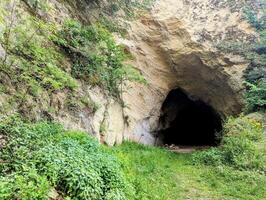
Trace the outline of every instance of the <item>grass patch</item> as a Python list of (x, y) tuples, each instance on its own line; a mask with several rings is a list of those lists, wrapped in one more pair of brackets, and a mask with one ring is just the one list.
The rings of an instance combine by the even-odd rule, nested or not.
[(265, 139), (261, 123), (252, 119), (242, 116), (238, 118), (230, 118), (225, 124), (224, 136), (221, 146), (207, 150), (190, 154), (179, 154), (168, 152), (167, 150), (154, 147), (149, 147), (133, 143), (127, 142), (120, 146), (114, 148), (113, 152), (123, 164), (123, 169), (127, 179), (133, 186), (135, 194), (130, 199), (156, 199), (160, 200), (197, 199), (252, 199), (257, 200), (264, 199), (266, 194), (266, 188), (264, 187), (266, 183), (265, 168), (266, 164)]
[(219, 199), (223, 200), (240, 199), (252, 199), (256, 200), (263, 199), (266, 194), (265, 183), (266, 185), (266, 176), (254, 171), (242, 170), (238, 170), (230, 166), (222, 165), (218, 166), (208, 165), (195, 165), (194, 159), (194, 155), (190, 154), (178, 154), (169, 152), (163, 149), (152, 147), (147, 147), (133, 143), (127, 142), (121, 146), (115, 147), (113, 150), (114, 155), (116, 155), (122, 163), (122, 166), (127, 179), (133, 186), (135, 194), (127, 199), (146, 200), (146, 199), (163, 200), (204, 199)]

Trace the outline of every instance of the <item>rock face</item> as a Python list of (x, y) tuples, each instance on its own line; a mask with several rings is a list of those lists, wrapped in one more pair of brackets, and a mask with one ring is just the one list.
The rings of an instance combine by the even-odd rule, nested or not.
[[(106, 99), (101, 89), (88, 86), (80, 87), (80, 93), (86, 94), (90, 99), (100, 105), (96, 112), (84, 109), (75, 114), (65, 110), (64, 101), (68, 97), (62, 92), (51, 97), (43, 97), (43, 102), (39, 103), (40, 107), (36, 109), (36, 114), (41, 118), (44, 113), (40, 110), (52, 104), (56, 111), (51, 117), (62, 123), (65, 127), (84, 130), (92, 134), (100, 140), (110, 145), (118, 144), (125, 140), (132, 140), (147, 144), (155, 144), (156, 134), (159, 128), (159, 121), (162, 105), (169, 92), (174, 89), (179, 88), (186, 92), (191, 99), (199, 99), (209, 105), (223, 117), (240, 113), (243, 106), (243, 94), (242, 77), (248, 63), (238, 56), (221, 54), (215, 47), (221, 41), (232, 38), (239, 40), (256, 40), (256, 34), (237, 10), (233, 11), (226, 6), (225, 1), (207, 0), (158, 0), (151, 10), (136, 20), (129, 22), (128, 37), (124, 38), (117, 37), (117, 42), (125, 45), (134, 58), (129, 62), (141, 72), (147, 81), (147, 84), (128, 83), (122, 96), (126, 106), (122, 108), (120, 104), (111, 99)], [(75, 17), (87, 22), (98, 15), (99, 11), (93, 11), (94, 6), (100, 9), (94, 1), (85, 1), (79, 0), (62, 2), (55, 0), (48, 0), (54, 7), (48, 19), (59, 22), (70, 16)], [(0, 97), (0, 105), (3, 101), (4, 97)], [(0, 49), (0, 56), (5, 54)]]
[(223, 117), (240, 113), (243, 106), (242, 90), (243, 92), (242, 79), (243, 72), (249, 64), (236, 56), (222, 54), (215, 48), (216, 44), (229, 37), (238, 38), (242, 40), (255, 40), (256, 34), (238, 12), (231, 12), (229, 8), (222, 5), (220, 7), (216, 5), (215, 1), (205, 0), (186, 1), (184, 0), (161, 0), (156, 3), (152, 11), (131, 24), (130, 37), (126, 40), (119, 41), (126, 45), (135, 58), (131, 63), (141, 71), (147, 80), (148, 85), (129, 84), (130, 88), (124, 95), (124, 99), (129, 108), (124, 110), (129, 119), (129, 126), (127, 127), (125, 135), (130, 139), (147, 144), (152, 144), (156, 141), (154, 135), (158, 129), (158, 122), (160, 115), (161, 106), (168, 93), (173, 89), (180, 88), (186, 92), (193, 99), (199, 99), (211, 106)]

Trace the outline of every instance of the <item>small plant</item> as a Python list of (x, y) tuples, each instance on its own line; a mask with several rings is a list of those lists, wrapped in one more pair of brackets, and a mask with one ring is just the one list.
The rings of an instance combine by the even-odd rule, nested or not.
[(126, 19), (131, 19), (137, 16), (138, 12), (142, 10), (142, 11), (149, 10), (155, 1), (156, 0), (139, 0), (135, 1), (131, 0), (114, 0), (109, 2), (111, 3), (104, 9), (108, 16), (114, 16), (120, 11), (124, 11), (125, 15), (124, 17), (128, 18)]
[(60, 125), (46, 122), (41, 122), (34, 124), (25, 123), (18, 117), (1, 119), (0, 124), (0, 133), (8, 138), (5, 146), (0, 149), (0, 159), (4, 164), (0, 166), (0, 195), (1, 199), (5, 200), (16, 198), (24, 200), (29, 199), (46, 199), (51, 188), (55, 188), (63, 197), (67, 196), (73, 199), (90, 199), (95, 200), (104, 199), (123, 200), (127, 198), (125, 196), (127, 184), (121, 171), (119, 162), (112, 156), (101, 149), (100, 144), (85, 133), (76, 131), (65, 131)]
[(262, 2), (262, 9), (263, 9), (262, 11), (263, 15), (259, 17), (258, 17), (257, 13), (249, 6), (246, 6), (244, 9), (244, 13), (246, 18), (253, 27), (259, 31), (262, 31), (266, 29), (266, 13), (264, 9), (266, 8), (265, 5), (265, 1), (264, 4)]
[(257, 82), (259, 83), (255, 84), (247, 82), (246, 81), (246, 85), (248, 89), (248, 91), (246, 95), (246, 99), (248, 103), (247, 108), (248, 111), (266, 110), (266, 79), (262, 79), (258, 81)]
[(5, 177), (0, 177), (1, 182), (0, 183), (0, 198), (4, 200), (7, 199), (14, 199), (12, 198), (21, 199), (38, 200), (42, 200), (46, 198), (51, 186), (50, 185), (48, 181), (45, 176), (40, 176), (36, 171), (36, 170), (30, 168), (23, 171), (25, 172), (14, 173)]
[(11, 9), (10, 13), (6, 12), (5, 17), (6, 21), (4, 22), (5, 26), (0, 37), (0, 43), (6, 52), (0, 63), (0, 76), (6, 77), (10, 82), (18, 88), (21, 87), (26, 88), (25, 91), (28, 92), (34, 96), (39, 96), (44, 91), (54, 92), (65, 88), (72, 90), (76, 88), (77, 84), (74, 79), (59, 66), (63, 58), (61, 54), (57, 52), (52, 43), (48, 40), (44, 34), (50, 34), (56, 30), (54, 26), (36, 18), (23, 14), (21, 18), (17, 5), (20, 3), (15, 0), (11, 4)]
[(194, 154), (194, 163), (202, 163), (210, 165), (218, 166), (224, 164), (233, 167), (237, 169), (246, 170), (252, 170), (259, 171), (262, 173), (266, 173), (265, 163), (266, 161), (266, 153), (263, 147), (263, 143), (265, 140), (261, 123), (246, 117), (241, 117), (234, 119), (232, 118), (227, 121), (224, 128), (223, 138), (221, 147), (215, 148), (205, 151)]
[[(48, 39), (48, 35), (55, 33), (57, 29), (55, 25), (42, 20), (35, 16), (29, 15), (24, 9), (20, 9), (20, 6), (25, 4), (21, 1), (17, 0), (7, 1), (5, 0), (0, 2), (0, 45), (1, 51), (0, 62), (0, 88), (6, 88), (6, 90), (1, 91), (7, 96), (6, 105), (1, 106), (1, 110), (4, 110), (4, 113), (9, 113), (10, 109), (15, 109), (26, 117), (32, 119), (32, 113), (34, 109), (41, 102), (45, 102), (52, 94), (63, 90), (67, 92), (74, 92), (78, 85), (77, 81), (69, 74), (63, 65), (65, 57), (54, 44)], [(39, 110), (47, 108), (39, 108)], [(3, 12), (1, 10), (5, 8)]]

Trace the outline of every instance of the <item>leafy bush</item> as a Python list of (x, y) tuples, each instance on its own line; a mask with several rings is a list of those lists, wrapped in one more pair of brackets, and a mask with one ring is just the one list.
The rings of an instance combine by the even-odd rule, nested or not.
[(52, 45), (48, 43), (47, 38), (41, 35), (36, 34), (30, 39), (32, 33), (25, 33), (25, 28), (33, 29), (31, 27), (39, 28), (43, 28), (42, 32), (43, 31), (47, 31), (48, 27), (43, 27), (47, 25), (42, 22), (37, 20), (37, 21), (31, 21), (29, 25), (23, 24), (18, 25), (15, 32), (16, 36), (13, 49), (10, 50), (13, 55), (15, 56), (16, 62), (20, 61), (20, 66), (22, 73), (22, 79), (27, 82), (27, 80), (34, 80), (38, 82), (40, 86), (47, 90), (53, 91), (68, 88), (74, 90), (77, 86), (77, 84), (73, 78), (67, 73), (62, 70), (59, 66), (62, 61), (62, 55), (60, 55)]
[(247, 56), (252, 62), (246, 72), (247, 88), (247, 93), (246, 97), (248, 104), (248, 110), (252, 111), (261, 110), (266, 110), (266, 39), (265, 35), (266, 31), (266, 6), (265, 1), (261, 2), (262, 8), (262, 15), (258, 17), (255, 11), (253, 11), (251, 7), (247, 7), (244, 11), (247, 19), (250, 23), (261, 35), (261, 39), (259, 43), (252, 47), (251, 52), (253, 52), (251, 56)]
[(92, 99), (89, 95), (85, 95), (81, 96), (80, 94), (76, 95), (75, 93), (71, 93), (69, 94), (68, 94), (66, 99), (65, 101), (65, 105), (68, 109), (70, 111), (74, 113), (80, 112), (81, 111), (85, 108), (91, 113), (95, 113), (100, 107), (101, 105), (94, 101)]
[(248, 111), (261, 110), (266, 110), (266, 79), (259, 79), (261, 80), (257, 81), (257, 84), (249, 83), (251, 82), (246, 82), (246, 86), (247, 84), (248, 91), (246, 95), (246, 99), (248, 103), (247, 108)]
[(0, 43), (7, 53), (1, 60), (0, 69), (0, 76), (8, 77), (9, 81), (17, 88), (23, 88), (23, 90), (18, 90), (17, 93), (22, 93), (25, 89), (25, 93), (29, 93), (34, 96), (40, 96), (43, 91), (47, 91), (52, 92), (63, 89), (67, 89), (74, 90), (77, 86), (76, 81), (67, 73), (63, 69), (61, 65), (63, 57), (54, 46), (54, 44), (49, 41), (46, 35), (52, 34), (56, 29), (55, 25), (40, 20), (35, 17), (29, 16), (25, 13), (21, 14), (18, 7), (15, 6), (20, 4), (18, 2), (13, 4), (13, 12), (8, 13), (8, 11), (5, 12), (5, 19), (3, 29), (0, 33)]
[(215, 148), (205, 151), (194, 154), (194, 163), (201, 163), (218, 166), (222, 164), (226, 165), (231, 166), (237, 169), (247, 170), (256, 170), (261, 172), (266, 173), (265, 162), (266, 164), (266, 153), (263, 147), (263, 143), (265, 142), (262, 126), (259, 122), (253, 120), (246, 117), (240, 117), (235, 119), (231, 118), (225, 125), (224, 135), (221, 147)]
[(27, 169), (27, 171), (25, 171), (17, 173), (12, 173), (12, 174), (5, 177), (0, 177), (0, 199), (11, 199), (15, 198), (17, 199), (38, 200), (42, 200), (46, 198), (51, 186), (46, 178), (46, 177), (40, 175), (33, 169)]
[(121, 200), (126, 199), (125, 195), (127, 188), (127, 184), (124, 179), (118, 162), (115, 158), (102, 150), (98, 142), (91, 138), (86, 134), (81, 132), (65, 131), (60, 125), (45, 122), (41, 122), (34, 124), (29, 124), (22, 121), (16, 117), (6, 119), (2, 119), (0, 123), (0, 134), (7, 138), (7, 143), (0, 151), (0, 159), (5, 162), (0, 169), (1, 180), (3, 180), (0, 185), (0, 193), (1, 199), (19, 198), (20, 199), (46, 199), (51, 188), (55, 188), (63, 196), (67, 196), (73, 199), (93, 199), (97, 200), (102, 199), (114, 199)]
[(223, 160), (223, 156), (220, 150), (221, 149), (215, 148), (210, 148), (209, 150), (194, 154), (193, 159), (195, 163), (199, 163), (207, 165), (212, 165), (217, 166), (221, 165)]

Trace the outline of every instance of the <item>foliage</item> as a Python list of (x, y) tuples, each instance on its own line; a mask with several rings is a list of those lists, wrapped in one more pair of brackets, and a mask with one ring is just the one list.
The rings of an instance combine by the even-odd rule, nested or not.
[[(0, 134), (6, 141), (0, 152), (0, 199), (46, 199), (49, 192), (55, 188), (62, 198), (75, 199), (104, 199), (113, 200), (117, 199), (138, 200), (187, 199), (188, 197), (194, 199), (252, 199), (256, 200), (263, 199), (266, 194), (265, 186), (266, 182), (266, 177), (261, 167), (261, 163), (265, 164), (261, 156), (254, 160), (254, 152), (259, 152), (263, 150), (262, 144), (265, 140), (261, 132), (261, 124), (248, 118), (230, 119), (224, 128), (227, 135), (221, 148), (215, 148), (194, 154), (183, 154), (173, 153), (157, 147), (151, 147), (128, 142), (116, 147), (103, 147), (86, 134), (76, 131), (65, 131), (60, 125), (46, 122), (30, 123), (23, 122), (20, 118), (14, 117), (10, 118), (2, 118), (0, 124)], [(256, 150), (252, 149), (256, 145)]]
[(62, 28), (57, 34), (52, 36), (51, 39), (62, 48), (73, 58), (72, 75), (76, 78), (83, 79), (92, 85), (96, 85), (100, 86), (109, 92), (112, 96), (118, 97), (121, 92), (121, 86), (126, 80), (144, 82), (144, 80), (140, 73), (130, 66), (123, 64), (127, 56), (124, 52), (122, 47), (117, 45), (114, 40), (111, 33), (98, 23), (97, 25), (83, 26), (78, 21), (69, 20), (65, 22)]
[(4, 177), (0, 177), (0, 199), (13, 199), (14, 197), (19, 199), (38, 200), (42, 200), (46, 198), (50, 188), (49, 182), (47, 181), (46, 177), (40, 175), (33, 169), (28, 169), (24, 171), (17, 173), (13, 173)]
[[(1, 105), (1, 110), (6, 110), (5, 108), (20, 107), (19, 112), (28, 118), (32, 109), (27, 109), (26, 107), (43, 101), (42, 97), (45, 96), (47, 100), (52, 94), (61, 91), (76, 93), (76, 88), (80, 86), (75, 78), (82, 79), (93, 86), (98, 85), (104, 89), (105, 94), (109, 94), (117, 98), (122, 102), (120, 95), (123, 91), (126, 80), (132, 81), (145, 82), (141, 74), (131, 66), (124, 64), (124, 61), (130, 57), (124, 51), (124, 47), (117, 45), (111, 33), (106, 30), (107, 24), (112, 27), (110, 20), (105, 19), (105, 25), (96, 24), (88, 26), (83, 26), (78, 22), (71, 20), (68, 21), (60, 28), (55, 24), (46, 21), (44, 16), (49, 8), (49, 1), (29, 0), (20, 1), (16, 0), (11, 1), (3, 0), (0, 5), (0, 91), (11, 98), (7, 106)], [(95, 112), (97, 109), (98, 105), (91, 101), (86, 102), (77, 100), (66, 102), (75, 106), (82, 107), (86, 104)], [(68, 66), (66, 55), (73, 61), (73, 66)], [(25, 4), (27, 6), (24, 11)], [(116, 31), (114, 27), (112, 31)], [(60, 49), (55, 43), (61, 47)], [(63, 52), (63, 48), (67, 53)]]
[(258, 171), (262, 173), (266, 173), (265, 162), (266, 164), (266, 153), (263, 147), (265, 140), (261, 123), (246, 117), (238, 117), (240, 118), (232, 119), (234, 118), (229, 119), (224, 128), (224, 135), (221, 147), (213, 148), (209, 150), (197, 153), (194, 155), (194, 159), (195, 163), (205, 163), (203, 164), (218, 166), (224, 164), (235, 168), (241, 170), (253, 170)]
[(37, 96), (41, 95), (41, 91), (46, 90), (52, 92), (63, 89), (69, 89), (73, 90), (78, 86), (74, 79), (63, 70), (60, 65), (61, 65), (63, 57), (55, 48), (52, 43), (47, 40), (46, 35), (50, 34), (56, 30), (56, 28), (53, 24), (49, 24), (34, 17), (29, 16), (25, 13), (21, 14), (17, 6), (18, 2), (14, 0), (10, 13), (7, 13), (4, 29), (0, 37), (0, 43), (6, 52), (6, 55), (1, 59), (0, 70), (0, 75), (8, 77), (10, 82), (17, 87), (23, 86), (26, 90), (26, 92), (30, 92), (32, 95)]
[(125, 196), (127, 185), (120, 170), (119, 162), (111, 155), (103, 151), (98, 143), (86, 134), (81, 132), (65, 131), (60, 125), (45, 122), (41, 122), (34, 124), (24, 123), (20, 118), (14, 117), (2, 119), (0, 125), (0, 134), (4, 136), (7, 142), (0, 152), (2, 164), (0, 170), (1, 181), (0, 186), (0, 193), (1, 199), (9, 199), (13, 198), (24, 199), (46, 199), (50, 188), (55, 188), (63, 196), (67, 196), (73, 199), (93, 199), (97, 200), (102, 199), (115, 199), (119, 200), (126, 199)]
[(231, 4), (236, 5), (240, 4), (240, 7), (242, 7), (243, 14), (249, 23), (256, 29), (260, 36), (259, 40), (254, 42), (249, 42), (241, 41), (243, 42), (228, 41), (224, 41), (220, 44), (218, 46), (221, 50), (232, 53), (241, 55), (250, 60), (250, 64), (248, 68), (245, 73), (246, 96), (247, 104), (247, 111), (249, 112), (261, 110), (265, 110), (266, 108), (266, 51), (266, 4), (265, 0), (247, 1), (241, 2), (237, 2), (233, 0)]
[(125, 37), (127, 35), (127, 31), (128, 25), (126, 24), (121, 25), (121, 24), (113, 19), (110, 19), (104, 15), (103, 15), (98, 19), (100, 20), (98, 20), (101, 25), (110, 32), (113, 33), (117, 33), (123, 37)]
[(106, 6), (100, 9), (102, 10), (102, 11), (98, 19), (98, 22), (109, 31), (113, 33), (116, 33), (123, 37), (127, 35), (129, 27), (128, 21), (136, 18), (141, 16), (143, 13), (151, 8), (155, 1), (156, 0), (110, 0)]
[(120, 159), (126, 177), (131, 183), (135, 192), (132, 196), (128, 196), (127, 199), (144, 200), (158, 200), (173, 199), (177, 200), (190, 199), (221, 199), (225, 200), (240, 199), (248, 199), (257, 200), (264, 199), (266, 192), (265, 183), (266, 185), (266, 176), (260, 174), (255, 171), (244, 170), (240, 171), (225, 165), (219, 165), (215, 166), (211, 165), (195, 165), (194, 163), (193, 156), (189, 153), (185, 154), (173, 153), (161, 148), (151, 147), (129, 142), (125, 142), (123, 145), (112, 148), (111, 151)]
[(248, 89), (248, 93), (246, 94), (246, 98), (248, 102), (247, 110), (264, 110), (265, 112), (266, 104), (266, 79), (259, 79), (256, 84), (247, 82), (246, 83)]

